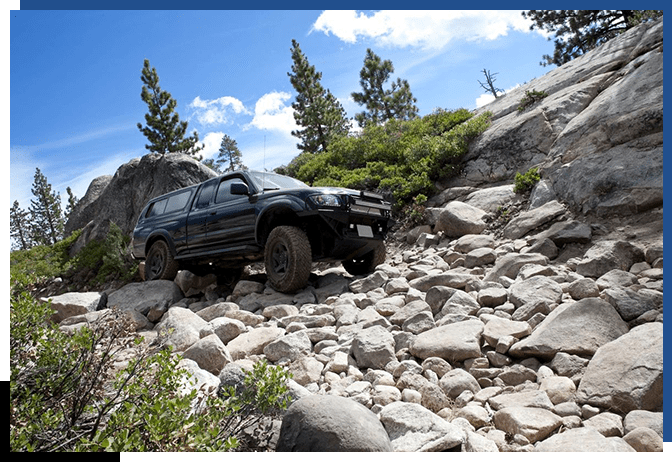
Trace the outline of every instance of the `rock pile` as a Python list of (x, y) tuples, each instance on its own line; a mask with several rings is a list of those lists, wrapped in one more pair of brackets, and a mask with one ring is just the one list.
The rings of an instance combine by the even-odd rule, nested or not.
[[(421, 232), (410, 246), (405, 235), (393, 236), (387, 261), (366, 277), (350, 277), (341, 267), (314, 272), (309, 287), (295, 294), (282, 294), (268, 288), (261, 273), (239, 281), (232, 290), (217, 285), (215, 278), (180, 273), (175, 281), (135, 282), (109, 294), (67, 294), (51, 299), (62, 329), (75, 329), (114, 306), (132, 313), (136, 328), (146, 336), (168, 331), (167, 340), (185, 359), (181, 363), (213, 390), (263, 358), (292, 372), (291, 388), (295, 403), (287, 412), (288, 423), (277, 421), (269, 449), (290, 450), (361, 448), (401, 451), (572, 451), (576, 450), (651, 451), (662, 448), (663, 370), (663, 282), (662, 239), (640, 243), (591, 233), (592, 227), (557, 213), (543, 215), (563, 218), (520, 238), (494, 237), (490, 234), (465, 234), (457, 238)], [(357, 431), (343, 424), (349, 412), (363, 427)], [(335, 421), (326, 409), (335, 406), (343, 416)], [(353, 402), (349, 407), (333, 403), (333, 396)], [(306, 440), (306, 435), (326, 433), (332, 437)]]

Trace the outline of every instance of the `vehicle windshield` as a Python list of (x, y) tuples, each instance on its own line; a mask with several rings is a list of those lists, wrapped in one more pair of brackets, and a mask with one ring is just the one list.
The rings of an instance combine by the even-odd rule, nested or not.
[(303, 188), (308, 187), (305, 183), (290, 177), (273, 173), (263, 172), (249, 172), (256, 186), (260, 190), (273, 190), (284, 189)]

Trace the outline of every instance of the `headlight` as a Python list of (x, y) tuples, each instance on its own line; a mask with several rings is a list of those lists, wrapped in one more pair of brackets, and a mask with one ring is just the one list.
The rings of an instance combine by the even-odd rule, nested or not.
[(322, 195), (315, 195), (309, 197), (310, 201), (315, 205), (319, 207), (341, 207), (341, 200), (339, 196), (330, 194), (324, 194)]

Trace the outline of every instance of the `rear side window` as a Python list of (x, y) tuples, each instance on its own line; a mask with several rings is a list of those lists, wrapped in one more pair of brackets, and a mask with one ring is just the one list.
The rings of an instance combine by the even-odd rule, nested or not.
[(157, 216), (164, 213), (165, 208), (168, 201), (168, 199), (166, 198), (153, 203), (150, 207), (146, 215), (148, 217), (152, 217)]
[(186, 191), (173, 195), (155, 202), (150, 207), (146, 215), (147, 218), (181, 210), (186, 206), (191, 196), (191, 191)]
[(169, 213), (174, 211), (178, 211), (184, 209), (191, 195), (191, 191), (187, 191), (180, 193), (169, 197), (164, 213)]

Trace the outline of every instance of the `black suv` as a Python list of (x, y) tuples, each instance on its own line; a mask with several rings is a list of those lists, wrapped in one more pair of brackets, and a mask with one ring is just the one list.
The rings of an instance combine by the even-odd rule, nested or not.
[(340, 262), (351, 275), (368, 274), (385, 259), (384, 237), (392, 224), (390, 204), (379, 195), (340, 188), (312, 187), (292, 178), (268, 172), (237, 171), (152, 199), (141, 212), (133, 234), (132, 251), (135, 258), (145, 261), (145, 280), (173, 279), (179, 269), (188, 269), (196, 274), (219, 273), (237, 273), (247, 264), (264, 259), (268, 280), (277, 291), (290, 292), (303, 288), (307, 283), (313, 262), (321, 261)]

